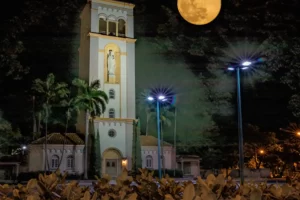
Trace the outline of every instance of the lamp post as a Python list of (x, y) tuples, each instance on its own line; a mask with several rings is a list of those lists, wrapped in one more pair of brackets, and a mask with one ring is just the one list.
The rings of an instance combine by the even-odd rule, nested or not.
[(25, 151), (27, 148), (26, 146), (22, 146), (22, 155), (24, 155)]
[(158, 155), (158, 167), (159, 179), (163, 178), (162, 177), (161, 164), (161, 157), (162, 159), (161, 152), (161, 140), (160, 123), (160, 102), (163, 102), (167, 100), (165, 96), (163, 95), (158, 95), (156, 98), (151, 96), (150, 95), (147, 99), (150, 101), (156, 101), (156, 105), (157, 121), (157, 135), (158, 151), (157, 149)]
[(238, 65), (237, 65), (233, 67), (232, 66), (228, 67), (228, 70), (232, 71), (236, 71), (237, 87), (237, 95), (238, 113), (238, 129), (239, 147), (239, 159), (240, 177), (241, 185), (245, 184), (244, 183), (244, 159), (243, 140), (243, 136), (242, 117), (241, 96), (240, 81), (240, 71), (243, 70), (247, 70), (252, 64), (252, 62), (250, 61), (245, 61)]

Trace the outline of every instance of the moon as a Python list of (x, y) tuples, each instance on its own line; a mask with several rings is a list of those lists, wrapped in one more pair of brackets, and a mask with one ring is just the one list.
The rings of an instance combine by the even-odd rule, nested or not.
[(178, 10), (181, 16), (188, 22), (195, 25), (203, 25), (207, 24), (211, 22), (217, 17), (220, 12), (221, 8), (221, 0), (178, 0), (177, 4)]

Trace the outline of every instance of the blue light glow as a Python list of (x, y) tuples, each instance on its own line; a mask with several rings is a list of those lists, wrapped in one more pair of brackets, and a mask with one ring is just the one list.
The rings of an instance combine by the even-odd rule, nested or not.
[(161, 95), (159, 95), (158, 98), (160, 100), (164, 100), (165, 98), (165, 96)]
[(247, 67), (245, 66), (249, 66), (253, 63), (249, 61), (245, 61), (240, 65)]
[(154, 98), (150, 96), (147, 98), (149, 101), (153, 101), (154, 99)]

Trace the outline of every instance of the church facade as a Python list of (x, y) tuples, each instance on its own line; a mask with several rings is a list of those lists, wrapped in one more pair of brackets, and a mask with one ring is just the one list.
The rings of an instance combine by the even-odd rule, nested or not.
[[(105, 91), (109, 98), (109, 102), (106, 107), (106, 111), (101, 116), (94, 119), (94, 127), (96, 132), (99, 132), (101, 153), (101, 165), (102, 174), (107, 174), (114, 178), (121, 174), (123, 167), (130, 171), (132, 167), (133, 133), (133, 123), (136, 119), (135, 84), (135, 50), (134, 27), (133, 4), (126, 3), (112, 0), (92, 0), (87, 3), (82, 12), (80, 18), (81, 22), (79, 56), (79, 78), (91, 83), (95, 80), (100, 80), (101, 86), (101, 90)], [(84, 151), (85, 147), (84, 134), (70, 133), (66, 133), (67, 143), (62, 133), (50, 133), (47, 138), (48, 144), (47, 151), (45, 151), (45, 136), (33, 142), (28, 148), (29, 152), (28, 167), (28, 171), (39, 171), (44, 170), (45, 163), (50, 171), (54, 171), (58, 169), (63, 172), (67, 172), (70, 174), (82, 174), (85, 168), (84, 163)], [(150, 136), (140, 136), (142, 167), (152, 169), (158, 169), (157, 138)], [(176, 152), (171, 144), (164, 142), (164, 146), (162, 150), (161, 162), (166, 169), (174, 169), (176, 166)], [(83, 113), (78, 119), (77, 128), (79, 132), (85, 133), (88, 122)]]
[[(106, 173), (114, 176), (119, 174), (124, 166), (130, 170), (132, 163), (132, 151), (133, 121), (136, 117), (135, 102), (135, 50), (134, 27), (133, 4), (126, 3), (112, 0), (91, 0), (86, 5), (81, 14), (81, 33), (79, 53), (79, 78), (85, 80), (90, 83), (95, 80), (100, 80), (101, 84), (101, 90), (105, 91), (109, 98), (106, 110), (103, 115), (95, 119), (95, 131), (99, 131), (100, 135), (100, 143), (102, 158), (102, 173)], [(79, 120), (78, 128), (81, 132), (85, 132), (86, 121), (82, 115), (82, 120)]]

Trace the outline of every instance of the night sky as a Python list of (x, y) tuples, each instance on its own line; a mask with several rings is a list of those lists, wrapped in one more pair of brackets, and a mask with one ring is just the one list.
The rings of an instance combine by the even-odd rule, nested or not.
[[(202, 73), (206, 74), (208, 64), (213, 58), (224, 57), (219, 50), (226, 49), (226, 45), (234, 45), (234, 41), (253, 41), (261, 43), (273, 33), (282, 33), (282, 38), (287, 39), (299, 35), (299, 19), (296, 14), (299, 10), (299, 2), (291, 0), (285, 1), (283, 5), (280, 1), (238, 0), (223, 0), (222, 10), (217, 19), (205, 26), (198, 26), (192, 25), (183, 20), (178, 13), (175, 0), (128, 0), (127, 2), (135, 3), (135, 35), (138, 40), (136, 44), (137, 97), (144, 88), (154, 87), (160, 84), (169, 85), (179, 90), (182, 99), (188, 98), (198, 86), (191, 84)], [(30, 122), (30, 97), (29, 93), (32, 80), (38, 77), (44, 77), (50, 72), (54, 72), (61, 79), (70, 80), (77, 74), (78, 62), (79, 32), (79, 15), (85, 1), (75, 1), (74, 5), (67, 0), (55, 1), (46, 0), (40, 1), (27, 1), (8, 1), (2, 2), (1, 11), (1, 41), (5, 40), (11, 32), (17, 33), (15, 39), (23, 42), (24, 50), (18, 57), (22, 65), (29, 68), (28, 72), (23, 74), (21, 80), (14, 80), (14, 74), (8, 76), (4, 75), (8, 68), (0, 67), (1, 85), (1, 103), (0, 107), (4, 112), (6, 118), (29, 133), (30, 128), (25, 128)], [(278, 131), (280, 127), (286, 127), (288, 123), (297, 121), (288, 108), (288, 103), (291, 95), (298, 93), (279, 81), (287, 69), (274, 72), (267, 68), (276, 64), (272, 56), (267, 56), (267, 64), (261, 69), (273, 75), (266, 81), (256, 81), (249, 85), (244, 80), (256, 74), (243, 76), (242, 89), (243, 122), (258, 125), (263, 131)], [(164, 6), (176, 14), (175, 20), (179, 25), (173, 29), (169, 27), (170, 34), (169, 39), (175, 43), (177, 48), (169, 50), (164, 47), (157, 47), (156, 41), (166, 36), (159, 32), (160, 25), (169, 23)], [(199, 43), (204, 46), (204, 55), (199, 56), (189, 53), (190, 44), (183, 40), (178, 39), (179, 34), (183, 34), (190, 38), (199, 38)], [(36, 17), (29, 27), (25, 27), (23, 32), (19, 33), (11, 21), (14, 16), (19, 16), (18, 24), (27, 24), (29, 17)], [(225, 70), (227, 63), (218, 64), (218, 69), (234, 80), (234, 75), (229, 73)], [(236, 104), (235, 91), (235, 82), (231, 81), (232, 96), (231, 103), (235, 109)], [(203, 45), (200, 40), (201, 36), (207, 39), (209, 46)], [(235, 112), (226, 118), (235, 121)], [(194, 109), (189, 106), (195, 102), (185, 103), (187, 109)], [(145, 53), (151, 44), (146, 44), (149, 42), (155, 45)], [(155, 70), (153, 77), (148, 75)], [(230, 131), (236, 131), (233, 125)], [(143, 118), (141, 111), (138, 115)], [(274, 17), (270, 20), (268, 16)], [(157, 51), (161, 48), (164, 51)], [(213, 48), (218, 50), (213, 52)], [(149, 73), (145, 73), (148, 69)]]

